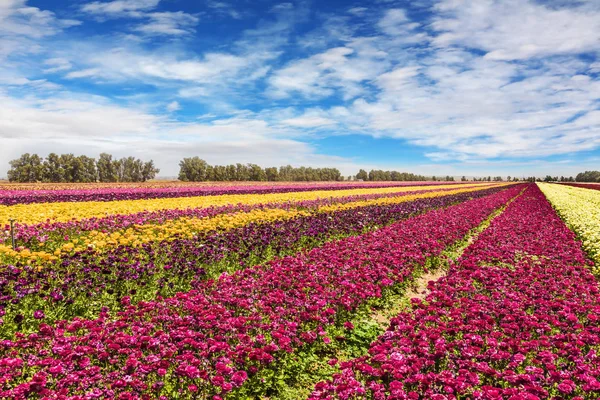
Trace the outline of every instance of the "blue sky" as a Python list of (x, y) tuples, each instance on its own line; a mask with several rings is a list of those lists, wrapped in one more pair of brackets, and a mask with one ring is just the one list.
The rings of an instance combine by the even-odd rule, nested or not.
[(0, 0), (0, 177), (5, 175), (9, 160), (25, 152), (68, 152), (97, 156), (100, 152), (154, 159), (164, 177), (176, 175), (180, 158), (197, 155), (214, 164), (251, 162), (266, 166), (293, 165), (336, 166), (347, 176), (362, 168), (380, 168), (441, 175), (572, 175), (587, 169), (600, 169), (600, 2), (596, 0), (549, 1), (521, 0), (312, 1), (154, 0)]

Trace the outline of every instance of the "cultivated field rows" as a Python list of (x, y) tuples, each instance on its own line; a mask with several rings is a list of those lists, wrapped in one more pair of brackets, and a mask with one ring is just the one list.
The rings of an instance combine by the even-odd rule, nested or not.
[[(309, 398), (337, 399), (360, 398), (479, 398), (486, 399), (597, 398), (600, 393), (600, 362), (596, 354), (600, 347), (600, 299), (593, 261), (598, 263), (599, 191), (552, 184), (417, 184), (409, 185), (364, 185), (350, 188), (324, 184), (222, 187), (173, 185), (162, 187), (120, 188), (107, 196), (110, 188), (12, 188), (0, 194), (0, 221), (16, 218), (14, 249), (9, 231), (0, 240), (0, 315), (0, 398), (130, 399)], [(433, 273), (438, 277), (418, 298), (420, 276)]]

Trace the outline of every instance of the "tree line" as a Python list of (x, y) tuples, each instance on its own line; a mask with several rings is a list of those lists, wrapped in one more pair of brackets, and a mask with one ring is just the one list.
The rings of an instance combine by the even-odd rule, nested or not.
[[(178, 179), (182, 181), (298, 181), (331, 181), (352, 180), (375, 181), (421, 181), (431, 179), (430, 177), (403, 172), (394, 171), (372, 170), (368, 173), (362, 169), (354, 176), (344, 177), (337, 168), (293, 167), (289, 165), (278, 167), (271, 167), (263, 168), (256, 164), (249, 164), (211, 165), (199, 157), (189, 157), (180, 161), (179, 165), (180, 169)], [(453, 177), (447, 176), (444, 180), (454, 181)], [(437, 179), (434, 176), (434, 180), (443, 180), (445, 178)]]
[(600, 182), (600, 171), (586, 171), (576, 175), (576, 178), (575, 178), (577, 182)]
[(145, 162), (134, 157), (124, 157), (120, 159), (113, 159), (112, 155), (103, 152), (97, 159), (83, 155), (77, 156), (73, 154), (60, 154), (50, 153), (45, 159), (36, 154), (25, 153), (19, 158), (9, 162), (10, 168), (7, 174), (10, 182), (49, 182), (60, 183), (64, 182), (75, 183), (98, 182), (143, 182), (154, 178), (160, 170), (156, 168), (152, 160)]
[(178, 179), (182, 181), (198, 182), (199, 181), (335, 181), (344, 180), (338, 168), (322, 168), (282, 166), (278, 168), (274, 167), (263, 168), (256, 164), (241, 164), (241, 163), (226, 165), (210, 165), (204, 160), (198, 157), (189, 157), (180, 161), (179, 165), (180, 169)]
[[(36, 154), (25, 153), (17, 159), (10, 161), (10, 168), (7, 174), (10, 182), (143, 182), (154, 178), (160, 171), (154, 164), (153, 160), (145, 161), (130, 156), (115, 160), (111, 154), (101, 153), (98, 159), (82, 155), (50, 153), (45, 159)], [(284, 166), (263, 168), (256, 164), (209, 165), (206, 161), (198, 157), (191, 157), (180, 160), (178, 180), (191, 182), (206, 181), (330, 181), (352, 180), (373, 181), (455, 181), (453, 176), (440, 177), (419, 175), (405, 172), (377, 170), (373, 169), (368, 172), (362, 169), (354, 176), (343, 177), (337, 168), (321, 168)], [(540, 181), (553, 182), (600, 182), (600, 171), (584, 171), (575, 177), (555, 176), (548, 175), (544, 178), (534, 177), (522, 178), (522, 180), (532, 182)], [(473, 178), (472, 181), (504, 181), (501, 176)], [(520, 179), (507, 176), (506, 181), (519, 181)], [(460, 180), (468, 181), (464, 175)]]
[[(357, 180), (370, 181), (423, 181), (431, 179), (431, 177), (427, 177), (410, 173), (394, 171), (372, 170), (367, 173), (364, 169), (360, 169), (358, 173), (354, 176)], [(448, 176), (445, 180), (454, 180), (454, 178)], [(444, 180), (433, 177), (433, 180)]]

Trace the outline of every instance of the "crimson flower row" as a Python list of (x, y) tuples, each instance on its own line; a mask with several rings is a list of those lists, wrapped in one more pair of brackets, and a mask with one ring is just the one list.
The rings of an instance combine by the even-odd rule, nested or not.
[(130, 306), (130, 297), (121, 298), (126, 310), (114, 315), (105, 310), (94, 320), (60, 321), (53, 326), (43, 324), (36, 333), (0, 342), (0, 396), (18, 399), (42, 397), (81, 399), (97, 397), (127, 399), (156, 398), (193, 398), (223, 395), (240, 386), (250, 377), (269, 365), (276, 359), (303, 346), (326, 345), (333, 339), (326, 337), (326, 326), (343, 326), (362, 305), (411, 279), (414, 268), (461, 239), (495, 210), (520, 192), (521, 187), (514, 187), (486, 197), (472, 200), (440, 210), (435, 210), (360, 236), (343, 239), (295, 256), (275, 259), (265, 265), (248, 268), (200, 284), (195, 290)]
[(413, 310), (402, 313), (392, 320), (389, 330), (373, 343), (367, 356), (342, 364), (342, 372), (329, 381), (317, 384), (310, 399), (415, 399), (420, 398), (443, 399), (471, 398), (482, 399), (532, 399), (597, 398), (600, 394), (600, 293), (597, 282), (588, 269), (589, 263), (574, 235), (558, 217), (537, 187), (532, 184), (524, 194), (509, 206), (479, 237), (466, 251), (445, 277), (429, 284), (430, 293), (424, 302), (413, 298)]

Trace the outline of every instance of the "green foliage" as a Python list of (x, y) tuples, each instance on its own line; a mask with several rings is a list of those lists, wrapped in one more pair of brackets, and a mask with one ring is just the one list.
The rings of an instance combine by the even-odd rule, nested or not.
[(329, 168), (293, 167), (289, 165), (278, 168), (274, 167), (263, 168), (256, 164), (243, 164), (239, 163), (225, 166), (217, 165), (213, 166), (209, 165), (206, 161), (197, 157), (191, 157), (180, 160), (179, 167), (180, 165), (179, 179), (183, 181), (189, 181), (193, 182), (202, 181), (334, 181), (343, 180), (340, 171), (335, 168)]
[[(428, 180), (428, 177), (417, 175), (410, 173), (394, 171), (372, 170), (367, 174), (362, 168), (356, 176), (358, 180), (359, 179), (374, 181), (423, 181)], [(446, 177), (449, 179), (452, 177)], [(450, 179), (454, 181), (454, 178)], [(434, 176), (434, 180), (436, 180)]]
[(356, 178), (357, 180), (361, 180), (365, 181), (369, 179), (369, 177), (367, 173), (364, 169), (360, 169), (358, 173), (356, 174)]
[(18, 159), (13, 160), (9, 162), (11, 168), (8, 172), (8, 177), (11, 182), (35, 182), (42, 181), (44, 176), (44, 168), (42, 160), (37, 154), (33, 154), (25, 153)]
[(575, 181), (580, 182), (600, 182), (600, 171), (585, 171), (585, 172), (577, 174), (576, 178), (575, 176)]
[(51, 153), (44, 159), (36, 154), (25, 153), (20, 158), (10, 161), (10, 169), (7, 176), (11, 182), (80, 182), (142, 182), (154, 178), (159, 171), (154, 165), (153, 161), (144, 162), (133, 157), (129, 157), (118, 160), (113, 160), (111, 155), (102, 153), (97, 161), (93, 158), (84, 155), (76, 156), (72, 153), (59, 155)]

